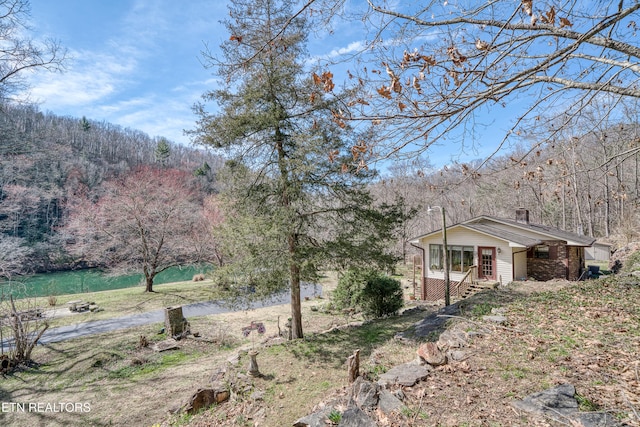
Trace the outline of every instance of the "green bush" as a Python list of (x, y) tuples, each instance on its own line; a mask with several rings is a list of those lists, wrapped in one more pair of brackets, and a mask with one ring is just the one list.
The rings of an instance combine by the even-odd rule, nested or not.
[(334, 293), (334, 300), (337, 307), (341, 309), (352, 308), (362, 312), (367, 317), (373, 317), (378, 318), (397, 313), (404, 303), (401, 283), (397, 280), (391, 278), (375, 270), (357, 270), (353, 269), (346, 272), (340, 279)]
[(359, 310), (361, 309), (361, 295), (367, 281), (367, 276), (372, 274), (375, 272), (368, 270), (364, 270), (350, 269), (341, 276), (339, 280), (336, 288), (333, 294), (334, 303), (337, 309), (344, 309), (353, 308)]
[(362, 294), (362, 306), (365, 316), (378, 318), (390, 315), (396, 314), (403, 305), (403, 294), (400, 281), (383, 275), (379, 275), (376, 277), (370, 278), (367, 282)]

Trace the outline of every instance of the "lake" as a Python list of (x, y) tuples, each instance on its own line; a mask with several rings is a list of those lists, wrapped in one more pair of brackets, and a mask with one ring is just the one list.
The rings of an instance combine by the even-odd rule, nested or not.
[[(132, 287), (145, 284), (143, 274), (131, 274), (114, 276), (95, 269), (83, 270), (38, 274), (14, 280), (10, 283), (0, 281), (0, 286), (4, 295), (13, 294), (14, 298), (35, 297), (42, 297), (52, 295), (58, 295), (111, 290)], [(174, 267), (166, 270), (156, 276), (153, 284), (160, 284), (192, 280), (194, 274), (205, 273), (211, 270), (212, 266), (194, 266)]]

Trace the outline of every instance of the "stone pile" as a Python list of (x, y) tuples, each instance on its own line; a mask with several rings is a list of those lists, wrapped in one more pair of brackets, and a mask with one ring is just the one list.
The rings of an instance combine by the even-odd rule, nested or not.
[(558, 422), (558, 424), (585, 427), (615, 427), (621, 425), (613, 416), (604, 412), (579, 412), (579, 404), (576, 398), (576, 392), (575, 387), (569, 384), (562, 384), (558, 386), (538, 393), (530, 395), (522, 400), (511, 402), (515, 408), (531, 413), (541, 415), (548, 419)]
[(325, 427), (332, 422), (339, 427), (374, 427), (385, 423), (388, 419), (401, 412), (404, 407), (403, 401), (404, 397), (402, 387), (412, 387), (422, 381), (426, 380), (434, 368), (448, 363), (452, 361), (463, 361), (467, 356), (464, 349), (469, 345), (471, 334), (458, 330), (445, 330), (440, 336), (437, 342), (426, 342), (419, 346), (416, 359), (408, 363), (399, 365), (380, 375), (378, 382), (372, 382), (360, 377), (352, 384), (345, 397), (337, 399), (318, 405), (313, 413), (298, 420), (292, 425), (296, 427)]

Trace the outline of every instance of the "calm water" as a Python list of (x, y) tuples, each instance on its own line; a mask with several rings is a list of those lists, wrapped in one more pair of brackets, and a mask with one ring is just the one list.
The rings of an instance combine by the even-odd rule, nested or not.
[[(142, 274), (135, 274), (115, 276), (109, 275), (97, 270), (79, 270), (81, 271), (61, 272), (33, 275), (10, 283), (0, 282), (1, 292), (5, 294), (11, 293), (16, 298), (22, 298), (26, 297), (70, 294), (127, 288), (144, 284), (144, 278)], [(205, 273), (212, 268), (208, 266), (187, 266), (185, 267), (177, 267), (166, 270), (156, 276), (153, 284), (159, 284), (191, 280), (194, 274)]]

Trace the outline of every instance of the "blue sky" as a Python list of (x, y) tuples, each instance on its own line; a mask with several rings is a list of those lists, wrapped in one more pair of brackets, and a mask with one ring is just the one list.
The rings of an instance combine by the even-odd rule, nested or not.
[[(40, 72), (31, 77), (30, 100), (38, 103), (41, 110), (62, 116), (85, 117), (91, 120), (106, 121), (123, 127), (141, 130), (152, 137), (163, 136), (177, 143), (188, 144), (189, 140), (182, 130), (194, 128), (196, 118), (191, 109), (205, 91), (216, 88), (215, 76), (200, 63), (200, 55), (206, 44), (213, 50), (229, 36), (220, 21), (228, 16), (227, 2), (223, 0), (30, 0), (31, 8), (32, 28), (37, 38), (49, 37), (57, 40), (69, 50), (70, 58), (66, 72), (55, 74)], [(367, 31), (351, 22), (336, 22), (332, 35), (325, 31), (311, 34), (309, 38), (309, 52), (316, 57), (334, 56), (358, 50)], [(440, 165), (450, 162), (455, 150), (435, 146), (428, 154), (433, 164)], [(464, 157), (477, 159), (479, 152), (469, 152)], [(352, 4), (365, 4), (359, 0), (354, 0)]]
[[(145, 132), (151, 136), (162, 136), (179, 143), (189, 143), (182, 130), (194, 128), (196, 117), (190, 109), (204, 92), (216, 86), (215, 76), (199, 62), (206, 43), (211, 49), (217, 49), (221, 42), (229, 37), (220, 21), (228, 17), (227, 2), (219, 0), (193, 0), (185, 1), (163, 0), (31, 0), (31, 24), (37, 38), (49, 37), (57, 40), (69, 50), (70, 58), (66, 72), (57, 74), (40, 72), (30, 77), (30, 100), (37, 102), (41, 110), (63, 116), (86, 117), (92, 120), (105, 121)], [(311, 35), (309, 48), (316, 55), (330, 55), (333, 51), (349, 49), (351, 43), (357, 43), (357, 39), (349, 40), (343, 31), (339, 37), (333, 36), (345, 46)]]
[(178, 1), (170, 0), (31, 0), (32, 26), (37, 36), (54, 38), (69, 50), (70, 58), (66, 72), (61, 74), (39, 73), (31, 78), (30, 100), (38, 102), (41, 110), (64, 116), (85, 117), (94, 120), (105, 121), (146, 132), (151, 136), (164, 136), (178, 143), (187, 143), (188, 139), (183, 134), (183, 129), (193, 128), (195, 118), (190, 108), (205, 90), (212, 88), (214, 81), (210, 71), (204, 69), (198, 59), (205, 41), (216, 47), (226, 35), (219, 22), (227, 13), (225, 2), (201, 0)]

